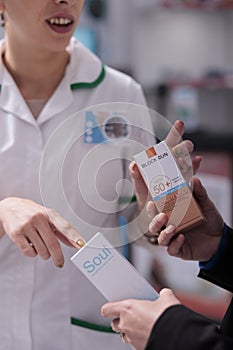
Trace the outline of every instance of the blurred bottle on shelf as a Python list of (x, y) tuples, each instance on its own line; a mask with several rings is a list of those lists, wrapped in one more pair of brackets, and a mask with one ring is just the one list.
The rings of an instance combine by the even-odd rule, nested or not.
[(187, 132), (191, 132), (195, 131), (199, 128), (200, 124), (198, 113), (199, 108), (199, 102), (198, 93), (197, 89), (189, 86), (179, 86), (171, 89), (169, 93), (168, 102), (167, 119), (172, 123), (178, 119), (184, 121), (186, 130)]
[(205, 7), (216, 8), (222, 8), (226, 7), (233, 5), (233, 0), (161, 0), (160, 3), (160, 5), (169, 7), (174, 6), (182, 6), (195, 7), (200, 7), (204, 6), (205, 9)]

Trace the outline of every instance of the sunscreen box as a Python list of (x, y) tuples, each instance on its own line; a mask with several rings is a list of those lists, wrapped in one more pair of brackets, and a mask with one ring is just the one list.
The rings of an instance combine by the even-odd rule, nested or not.
[(111, 245), (102, 233), (98, 232), (94, 237), (87, 242), (85, 246), (78, 251), (71, 259), (71, 260), (82, 273), (108, 301), (116, 301), (131, 298), (153, 300), (157, 299), (158, 295), (154, 288), (141, 276), (129, 261), (125, 258), (114, 248)]
[(135, 155), (134, 158), (138, 166), (145, 183), (159, 212), (164, 212), (169, 216), (169, 220), (168, 224), (173, 224), (176, 228), (176, 232), (184, 231), (185, 230), (198, 225), (203, 222), (204, 218), (194, 198), (188, 185), (184, 179), (180, 170), (170, 150), (165, 141), (163, 141)]

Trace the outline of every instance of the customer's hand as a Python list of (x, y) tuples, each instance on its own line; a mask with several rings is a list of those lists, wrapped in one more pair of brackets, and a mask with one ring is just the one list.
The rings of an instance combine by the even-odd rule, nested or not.
[(149, 231), (151, 235), (158, 235), (158, 243), (163, 246), (167, 246), (168, 253), (173, 256), (179, 257), (183, 259), (190, 260), (208, 261), (217, 251), (223, 231), (224, 223), (223, 219), (214, 204), (210, 199), (205, 188), (203, 186), (198, 178), (193, 178), (193, 193), (199, 206), (200, 207), (205, 218), (205, 222), (194, 229), (188, 230), (182, 234), (177, 234), (174, 226), (170, 225), (164, 229), (161, 228), (166, 225), (168, 221), (167, 215), (163, 213), (156, 215), (156, 210), (153, 202), (148, 203), (147, 208), (148, 215), (151, 217), (155, 216), (152, 220), (149, 226)]
[(0, 212), (1, 234), (6, 233), (15, 245), (16, 244), (20, 250), (25, 256), (32, 257), (39, 255), (42, 259), (46, 260), (52, 257), (54, 264), (59, 267), (62, 267), (64, 263), (64, 257), (58, 239), (67, 245), (73, 246), (78, 249), (81, 247), (76, 242), (84, 243), (82, 238), (76, 230), (63, 218), (55, 211), (44, 207), (30, 200), (20, 198), (10, 197), (0, 201)]
[(172, 291), (168, 289), (163, 289), (160, 293), (160, 297), (155, 301), (136, 300), (132, 299), (116, 302), (111, 302), (104, 305), (101, 310), (102, 316), (112, 318), (112, 327), (114, 331), (123, 334), (124, 341), (133, 345), (138, 350), (143, 350), (146, 346), (152, 329), (154, 324), (167, 308), (180, 303)]
[[(196, 156), (191, 160), (190, 154), (192, 153), (194, 147), (192, 142), (190, 140), (186, 140), (181, 142), (181, 138), (184, 132), (184, 123), (178, 120), (173, 124), (173, 125), (165, 140), (167, 144), (171, 150), (181, 170), (182, 174), (187, 182), (189, 182), (194, 174), (196, 173), (199, 168), (202, 158), (201, 156)], [(145, 212), (145, 207), (147, 202), (151, 200), (151, 197), (146, 186), (135, 161), (132, 161), (129, 166), (129, 170), (133, 185), (135, 194), (137, 199), (138, 209), (143, 212), (140, 218), (139, 224), (142, 232), (146, 233), (148, 231), (148, 227), (150, 220)]]

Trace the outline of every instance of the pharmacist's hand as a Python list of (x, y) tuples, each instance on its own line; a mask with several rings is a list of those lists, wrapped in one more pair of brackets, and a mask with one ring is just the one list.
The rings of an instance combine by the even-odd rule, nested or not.
[(152, 329), (155, 323), (167, 308), (180, 303), (172, 291), (168, 289), (163, 289), (160, 293), (160, 297), (155, 301), (133, 300), (131, 299), (118, 302), (111, 302), (104, 305), (101, 310), (102, 316), (113, 319), (112, 323), (112, 327), (115, 332), (119, 332), (123, 336), (125, 341), (133, 345), (138, 350), (143, 350), (146, 346)]
[[(183, 175), (187, 183), (197, 171), (199, 168), (202, 158), (201, 156), (195, 156), (192, 160), (190, 165), (190, 155), (193, 150), (193, 144), (190, 140), (186, 140), (181, 142), (181, 138), (184, 132), (184, 122), (177, 120), (174, 124), (166, 138), (167, 145), (171, 148), (172, 152), (178, 163), (181, 169)], [(129, 170), (137, 200), (138, 206), (140, 211), (144, 208), (145, 204), (151, 199), (146, 186), (137, 166), (134, 160), (129, 166)]]
[(152, 236), (158, 236), (158, 243), (163, 246), (168, 246), (167, 250), (169, 254), (187, 260), (191, 260), (208, 261), (217, 251), (223, 231), (224, 226), (224, 222), (222, 217), (209, 197), (206, 190), (198, 178), (193, 178), (193, 193), (197, 202), (199, 205), (205, 218), (205, 222), (194, 229), (188, 230), (183, 234), (176, 234), (175, 227), (170, 225), (164, 229), (161, 228), (167, 225), (168, 219), (167, 215), (163, 213), (156, 215), (156, 211), (153, 202), (148, 203), (147, 208), (148, 215), (152, 218), (155, 213), (155, 216), (152, 220), (149, 226), (149, 231)]
[(64, 257), (58, 239), (67, 245), (73, 246), (78, 249), (81, 247), (76, 243), (80, 240), (80, 241), (84, 242), (76, 230), (63, 218), (55, 211), (44, 207), (30, 200), (19, 198), (11, 197), (5, 199), (0, 202), (0, 214), (1, 230), (6, 233), (9, 237), (18, 247), (25, 256), (32, 257), (39, 255), (42, 259), (46, 260), (52, 257), (54, 264), (59, 267), (62, 267), (64, 263)]

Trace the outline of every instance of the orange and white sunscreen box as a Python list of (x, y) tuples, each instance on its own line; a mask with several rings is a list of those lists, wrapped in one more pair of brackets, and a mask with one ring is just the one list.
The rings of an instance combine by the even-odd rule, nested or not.
[(204, 218), (201, 211), (192, 195), (192, 193), (181, 172), (170, 150), (165, 141), (163, 141), (135, 155), (134, 158), (138, 166), (145, 183), (159, 212), (163, 212), (169, 215), (169, 224), (176, 226), (176, 233), (198, 225), (203, 222)]

